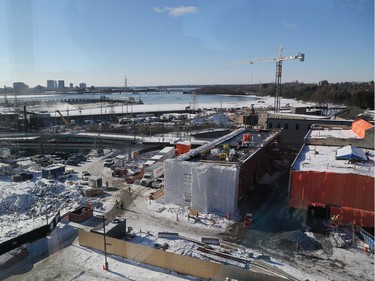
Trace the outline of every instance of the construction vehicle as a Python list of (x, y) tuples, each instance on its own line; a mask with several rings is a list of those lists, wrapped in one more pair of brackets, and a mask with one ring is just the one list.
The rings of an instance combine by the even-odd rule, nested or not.
[(151, 187), (153, 180), (160, 177), (164, 174), (164, 165), (162, 162), (158, 162), (150, 166), (144, 168), (145, 174), (144, 172), (143, 178), (142, 178), (140, 183), (144, 186)]
[(60, 116), (63, 121), (65, 126), (68, 126), (69, 124), (69, 123), (62, 114), (59, 110), (56, 110), (56, 111)]
[(66, 119), (60, 111), (61, 110), (56, 110), (56, 111), (59, 115), (63, 121), (64, 122), (64, 126), (67, 127), (76, 125), (76, 120), (70, 120), (70, 122)]
[(296, 55), (283, 57), (283, 47), (279, 45), (278, 56), (275, 58), (263, 58), (250, 60), (231, 62), (227, 64), (254, 64), (260, 62), (266, 62), (275, 61), (276, 63), (276, 75), (275, 79), (276, 89), (275, 95), (274, 110), (276, 112), (280, 112), (280, 105), (281, 87), (282, 67), (282, 63), (283, 61), (299, 59), (302, 63), (304, 61), (305, 55), (304, 53), (299, 53)]
[(142, 169), (141, 171), (139, 171), (132, 175), (125, 178), (126, 183), (131, 184), (133, 184), (136, 180), (140, 180), (143, 177), (144, 173)]

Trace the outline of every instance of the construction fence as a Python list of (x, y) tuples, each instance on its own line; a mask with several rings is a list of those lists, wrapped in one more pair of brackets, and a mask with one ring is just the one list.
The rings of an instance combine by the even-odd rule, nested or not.
[(27, 243), (29, 243), (40, 239), (43, 238), (53, 231), (57, 224), (60, 220), (60, 213), (56, 214), (52, 221), (48, 224), (47, 224), (35, 229), (11, 239), (4, 242), (0, 244), (0, 255), (2, 255)]
[[(106, 236), (107, 247), (106, 248), (107, 254), (119, 256), (142, 263), (162, 268), (186, 275), (193, 276), (204, 279), (223, 280), (228, 277), (234, 279), (241, 280), (268, 281), (290, 280), (283, 275), (271, 271), (263, 272), (259, 268), (255, 271), (238, 268), (234, 266), (226, 265), (181, 255), (145, 246)], [(100, 234), (79, 230), (79, 243), (82, 246), (104, 251), (104, 237)]]

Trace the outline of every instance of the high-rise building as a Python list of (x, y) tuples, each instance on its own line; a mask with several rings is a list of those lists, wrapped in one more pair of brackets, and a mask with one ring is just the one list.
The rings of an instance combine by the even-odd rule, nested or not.
[(14, 91), (16, 94), (27, 93), (29, 89), (29, 86), (22, 82), (15, 82), (14, 81), (13, 86)]
[(50, 90), (54, 89), (55, 87), (55, 81), (53, 80), (47, 80), (47, 89)]
[(70, 88), (73, 88), (74, 87), (73, 83), (70, 83)]
[(58, 80), (58, 89), (64, 89), (65, 88), (65, 84), (64, 80)]
[(54, 84), (54, 89), (57, 89), (57, 81), (55, 79)]
[(80, 83), (79, 86), (79, 88), (86, 88), (86, 83)]

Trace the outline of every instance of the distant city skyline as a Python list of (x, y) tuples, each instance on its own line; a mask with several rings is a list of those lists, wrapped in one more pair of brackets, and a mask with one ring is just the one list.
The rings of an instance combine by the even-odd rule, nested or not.
[(129, 87), (144, 86), (174, 85), (241, 84), (271, 83), (275, 81), (275, 62), (226, 66), (226, 62), (263, 58), (276, 58), (279, 44), (284, 46), (284, 56), (296, 55), (299, 51), (306, 54), (305, 62), (289, 61), (283, 63), (282, 82), (299, 81), (305, 83), (316, 83), (327, 79), (330, 83), (341, 82), (370, 81), (374, 79), (374, 0), (324, 0), (310, 1), (246, 0), (190, 1), (168, 2), (157, 0), (122, 1), (74, 0), (57, 1), (25, 0), (18, 1), (0, 0), (0, 86), (12, 86), (13, 82), (23, 82), (31, 87), (39, 85), (46, 86), (47, 79), (64, 81), (78, 85), (84, 81), (89, 86), (123, 86), (126, 75)]

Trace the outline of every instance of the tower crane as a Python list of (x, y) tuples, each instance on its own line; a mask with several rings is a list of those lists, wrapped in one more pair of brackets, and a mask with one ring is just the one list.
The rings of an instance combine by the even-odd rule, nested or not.
[(275, 113), (280, 111), (280, 105), (281, 87), (282, 67), (282, 63), (283, 61), (299, 59), (302, 63), (304, 61), (305, 55), (304, 53), (298, 53), (297, 55), (291, 56), (283, 56), (283, 47), (279, 46), (278, 52), (278, 56), (275, 58), (263, 58), (250, 60), (240, 61), (231, 62), (230, 64), (253, 64), (261, 62), (270, 62), (275, 61), (276, 63), (276, 72), (275, 81), (276, 89), (275, 94), (274, 109)]

